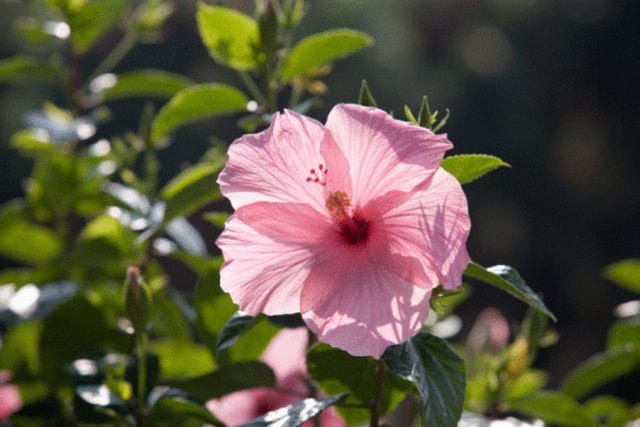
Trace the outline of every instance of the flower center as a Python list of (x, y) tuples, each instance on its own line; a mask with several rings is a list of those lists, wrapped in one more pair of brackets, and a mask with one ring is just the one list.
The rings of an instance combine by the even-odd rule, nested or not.
[(341, 191), (332, 191), (327, 185), (327, 175), (329, 171), (323, 164), (319, 164), (317, 169), (310, 169), (306, 182), (311, 183), (318, 184), (323, 187), (328, 194), (325, 202), (325, 206), (330, 213), (333, 219), (338, 227), (340, 235), (345, 243), (352, 245), (362, 243), (366, 243), (368, 236), (370, 227), (366, 219), (359, 215), (354, 213), (351, 200), (345, 192)]
[(331, 213), (339, 228), (341, 237), (348, 244), (357, 244), (366, 242), (368, 235), (368, 224), (366, 220), (353, 212), (351, 201), (345, 192), (337, 191), (330, 193), (326, 200), (325, 206)]
[(338, 224), (340, 228), (340, 234), (345, 242), (352, 245), (366, 243), (369, 231), (369, 224), (365, 219), (356, 215), (342, 221)]

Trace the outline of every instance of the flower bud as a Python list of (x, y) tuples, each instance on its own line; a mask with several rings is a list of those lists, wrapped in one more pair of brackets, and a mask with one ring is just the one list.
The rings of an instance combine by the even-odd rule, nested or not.
[(151, 299), (148, 287), (145, 285), (139, 269), (134, 266), (130, 266), (127, 270), (127, 275), (125, 281), (124, 294), (126, 314), (130, 321), (134, 330), (134, 334), (137, 336), (144, 332), (148, 318)]

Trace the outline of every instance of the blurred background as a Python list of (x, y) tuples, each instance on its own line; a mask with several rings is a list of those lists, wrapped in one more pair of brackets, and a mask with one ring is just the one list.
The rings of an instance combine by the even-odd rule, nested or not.
[[(372, 34), (375, 46), (338, 64), (324, 81), (329, 87), (321, 105), (309, 113), (323, 122), (335, 102), (356, 102), (361, 80), (365, 78), (380, 107), (400, 114), (405, 104), (418, 109), (422, 95), (428, 95), (432, 109), (452, 111), (445, 129), (456, 146), (451, 154), (484, 153), (496, 155), (513, 165), (466, 186), (473, 226), (469, 247), (472, 258), (482, 265), (509, 264), (517, 268), (533, 290), (542, 293), (548, 306), (558, 317), (559, 343), (543, 351), (535, 366), (552, 371), (551, 387), (557, 386), (566, 372), (581, 360), (603, 349), (607, 327), (614, 320), (613, 307), (632, 297), (603, 278), (602, 267), (623, 258), (640, 256), (640, 1), (632, 0), (328, 0), (314, 1), (297, 37), (321, 30), (345, 26)], [(137, 68), (158, 68), (184, 74), (199, 82), (223, 82), (240, 85), (235, 75), (212, 62), (198, 37), (195, 19), (195, 0), (177, 0), (178, 8), (169, 21), (161, 43), (137, 46), (115, 71)], [(0, 85), (0, 203), (22, 195), (22, 181), (32, 166), (7, 145), (10, 134), (23, 127), (23, 113), (41, 107), (43, 99), (64, 99), (45, 85), (4, 85)], [(219, 119), (178, 130), (175, 143), (161, 153), (164, 181), (202, 154), (211, 135), (230, 142), (240, 134), (233, 119)], [(459, 310), (467, 329), (483, 307), (494, 306), (502, 310), (510, 321), (519, 322), (526, 309), (525, 305), (490, 287), (473, 286), (473, 295)], [(0, 59), (21, 52), (25, 47), (10, 27), (23, 12), (23, 2), (2, 0)], [(129, 100), (113, 102), (114, 120), (103, 133), (136, 128), (144, 101)], [(122, 36), (116, 28), (101, 40), (90, 61), (100, 62), (100, 44), (106, 50)], [(228, 5), (252, 13), (253, 1), (227, 1)], [(184, 289), (191, 286), (188, 272), (176, 265), (176, 274), (184, 275)], [(214, 249), (214, 230), (210, 230), (210, 249)], [(11, 265), (0, 259), (0, 267)]]

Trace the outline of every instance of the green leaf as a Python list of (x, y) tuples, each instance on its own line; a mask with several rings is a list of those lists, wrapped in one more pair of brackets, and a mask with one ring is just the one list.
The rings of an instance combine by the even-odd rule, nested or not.
[(101, 93), (105, 101), (137, 97), (147, 97), (170, 98), (193, 84), (192, 80), (186, 77), (181, 75), (160, 70), (147, 69), (128, 72), (115, 77), (115, 82), (112, 81), (100, 87), (100, 76), (91, 83), (95, 82), (99, 93)]
[(302, 401), (279, 409), (268, 413), (247, 423), (242, 424), (238, 427), (267, 427), (276, 425), (281, 426), (300, 426), (308, 420), (316, 416), (329, 407), (343, 400), (347, 397), (348, 393), (343, 393), (319, 400), (312, 398), (305, 399)]
[(39, 154), (47, 154), (57, 150), (51, 139), (49, 134), (41, 129), (29, 128), (26, 129), (22, 129), (14, 133), (11, 137), (10, 144), (19, 150), (26, 157), (34, 157)]
[(629, 421), (633, 421), (633, 415), (626, 401), (617, 397), (611, 396), (597, 396), (587, 401), (584, 406), (588, 414), (601, 425), (605, 425), (609, 427), (624, 427)]
[(403, 344), (389, 347), (382, 356), (390, 370), (400, 377), (415, 383), (421, 398), (423, 413), (423, 426), (437, 426), (456, 425), (462, 413), (465, 395), (465, 367), (464, 360), (442, 339), (426, 333), (420, 333)]
[(539, 418), (548, 423), (566, 426), (586, 427), (596, 425), (574, 399), (560, 392), (546, 391), (542, 391), (524, 399), (508, 403), (509, 410), (517, 411), (534, 418)]
[(640, 259), (625, 259), (617, 262), (606, 267), (604, 271), (604, 274), (606, 278), (612, 281), (621, 287), (636, 293), (640, 294)]
[(125, 351), (129, 344), (128, 337), (111, 329), (107, 324), (101, 312), (84, 299), (77, 296), (60, 306), (44, 320), (44, 327), (41, 334), (40, 341), (41, 366), (40, 376), (51, 385), (54, 386), (65, 377), (63, 370), (64, 365), (87, 353), (97, 352), (107, 348)]
[(23, 372), (34, 375), (39, 371), (40, 363), (39, 344), (39, 340), (43, 325), (41, 321), (34, 321), (21, 324), (3, 333), (2, 340), (2, 351), (0, 351), (0, 369), (5, 369), (14, 372)]
[(583, 362), (571, 371), (567, 376), (560, 389), (569, 396), (578, 399), (593, 391), (602, 385), (621, 377), (627, 375), (640, 367), (640, 347), (632, 345), (614, 347), (603, 353), (596, 354)]
[(256, 318), (243, 312), (238, 311), (230, 318), (221, 331), (218, 337), (216, 344), (217, 351), (219, 352), (228, 348), (248, 329), (257, 322)]
[(163, 200), (167, 203), (165, 213), (165, 220), (169, 220), (179, 216), (191, 214), (208, 203), (221, 199), (221, 194), (219, 188), (216, 182), (217, 175), (223, 165), (223, 161), (215, 163), (198, 164), (187, 169), (178, 175), (173, 179), (161, 190), (160, 194)]
[(441, 167), (450, 173), (462, 184), (466, 184), (479, 178), (489, 172), (500, 167), (510, 167), (510, 165), (495, 156), (480, 154), (465, 154), (446, 157), (441, 163)]
[(220, 115), (245, 111), (248, 100), (244, 94), (233, 87), (221, 84), (202, 84), (189, 87), (175, 95), (167, 105), (163, 107), (155, 118), (151, 127), (151, 140), (157, 141), (175, 129), (196, 121)]
[(155, 390), (149, 397), (150, 404), (154, 409), (154, 415), (160, 416), (160, 419), (166, 420), (165, 417), (175, 415), (187, 415), (212, 424), (220, 425), (219, 422), (206, 407), (203, 403), (195, 399), (183, 390), (168, 388), (161, 388)]
[(289, 81), (295, 77), (301, 76), (315, 68), (322, 65), (333, 62), (338, 59), (352, 54), (372, 45), (374, 40), (367, 34), (357, 31), (349, 29), (334, 29), (312, 35), (305, 38), (300, 41), (294, 46), (286, 60), (282, 72), (282, 78), (285, 82)]
[(233, 392), (250, 388), (267, 386), (268, 387), (274, 386), (276, 382), (275, 376), (272, 369), (264, 363), (255, 361), (250, 361), (226, 365), (208, 374), (193, 378), (181, 384), (181, 388), (200, 399), (207, 400), (221, 397), (225, 395)]
[(503, 400), (506, 402), (518, 400), (522, 399), (538, 391), (543, 387), (544, 387), (548, 380), (548, 375), (543, 371), (528, 370), (514, 379), (505, 384), (502, 391)]
[(216, 211), (214, 212), (207, 212), (203, 214), (203, 219), (204, 219), (215, 226), (220, 229), (224, 229), (225, 224), (229, 217), (229, 213), (225, 212), (220, 212)]
[(623, 320), (614, 323), (610, 328), (608, 334), (607, 347), (610, 349), (617, 346), (631, 344), (640, 347), (640, 321), (636, 320)]
[(363, 79), (361, 85), (359, 97), (358, 104), (365, 106), (377, 107), (377, 104), (371, 93), (366, 80)]
[(71, 15), (68, 22), (71, 30), (70, 37), (77, 52), (82, 53), (86, 52), (97, 40), (101, 36), (111, 27), (116, 23), (128, 4), (127, 0), (92, 0)]
[(63, 249), (63, 245), (62, 241), (58, 235), (47, 227), (32, 223), (24, 219), (24, 214), (22, 206), (17, 203), (11, 203), (3, 206), (0, 212), (0, 255), (27, 264), (37, 264), (46, 262), (51, 260), (58, 256)]
[(197, 18), (199, 32), (203, 42), (213, 59), (222, 64), (237, 70), (243, 71), (255, 69), (261, 62), (258, 52), (259, 43), (259, 32), (258, 25), (251, 17), (232, 9), (219, 6), (209, 6), (201, 2), (198, 7)]
[[(344, 351), (319, 343), (311, 347), (307, 356), (307, 365), (309, 374), (322, 390), (327, 394), (350, 393), (346, 403), (358, 405), (368, 405), (374, 397), (375, 389), (375, 377), (377, 361), (371, 357), (354, 357)], [(394, 409), (412, 388), (411, 384), (399, 378), (385, 369), (383, 380), (383, 387), (380, 399), (380, 413), (383, 415)], [(367, 421), (370, 413), (367, 409), (338, 407), (338, 411), (345, 419), (348, 425), (358, 425)]]
[(158, 355), (160, 362), (160, 370), (163, 380), (173, 380), (197, 377), (213, 370), (213, 360), (209, 351), (206, 346), (189, 341), (166, 339), (159, 341), (154, 341), (149, 348)]
[(28, 55), (22, 54), (0, 60), (0, 82), (22, 82), (41, 81), (46, 82), (51, 81), (57, 76), (57, 69), (47, 61), (43, 61)]
[(464, 275), (480, 281), (494, 286), (508, 293), (524, 302), (534, 308), (542, 312), (555, 321), (557, 320), (554, 314), (552, 314), (542, 301), (528, 286), (516, 270), (509, 266), (503, 265), (497, 265), (486, 269), (477, 263), (471, 262), (464, 271)]

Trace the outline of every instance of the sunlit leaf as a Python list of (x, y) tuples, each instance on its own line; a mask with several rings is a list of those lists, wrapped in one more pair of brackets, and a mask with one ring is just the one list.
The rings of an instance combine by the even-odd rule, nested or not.
[(528, 286), (516, 270), (509, 266), (503, 265), (497, 265), (486, 269), (477, 263), (471, 262), (464, 271), (464, 275), (480, 281), (494, 286), (508, 293), (526, 303), (532, 307), (544, 313), (553, 320), (556, 321), (555, 315), (551, 313), (542, 301)]
[(211, 354), (205, 346), (190, 341), (180, 340), (165, 339), (156, 341), (151, 344), (151, 349), (158, 355), (160, 362), (160, 371), (163, 379), (168, 380), (173, 380), (197, 377), (213, 370), (213, 362)]
[(282, 71), (282, 77), (284, 81), (288, 81), (295, 77), (300, 76), (313, 69), (324, 64), (330, 63), (338, 59), (352, 54), (372, 45), (374, 40), (367, 34), (357, 31), (349, 29), (334, 29), (311, 35), (303, 39), (296, 44), (287, 58)]
[(584, 361), (569, 373), (561, 387), (563, 392), (572, 397), (578, 399), (593, 391), (599, 387), (609, 382), (627, 375), (640, 367), (640, 347), (634, 345), (614, 346), (607, 351), (593, 356)]
[[(80, 385), (75, 388), (74, 399), (74, 411), (81, 421), (93, 423), (105, 423), (113, 420), (117, 414), (122, 414), (126, 413), (126, 403), (118, 396), (111, 391), (107, 385)], [(114, 414), (110, 417), (108, 414)]]
[(151, 128), (151, 140), (157, 141), (175, 129), (193, 122), (220, 115), (246, 111), (247, 97), (240, 91), (230, 86), (219, 84), (202, 84), (189, 87), (175, 95), (167, 105), (163, 107), (153, 121)]
[(633, 292), (640, 294), (640, 259), (625, 259), (617, 262), (606, 267), (604, 271), (605, 277), (622, 287)]
[(390, 347), (383, 353), (383, 358), (392, 372), (404, 379), (415, 383), (421, 398), (423, 414), (423, 426), (455, 425), (461, 417), (465, 395), (465, 367), (463, 359), (443, 340), (430, 334), (420, 333), (403, 344)]
[[(111, 75), (106, 76), (111, 78), (102, 85), (95, 84), (96, 88), (103, 96), (105, 101), (110, 101), (118, 99), (137, 97), (147, 97), (170, 98), (194, 83), (188, 78), (184, 76), (160, 70), (147, 69), (128, 72), (117, 76)], [(104, 76), (100, 76), (91, 83), (100, 83), (100, 79)]]
[(502, 167), (510, 167), (510, 165), (495, 156), (480, 154), (465, 154), (461, 155), (449, 156), (442, 160), (441, 167), (453, 175), (461, 184), (465, 184), (475, 180), (497, 168)]
[(551, 391), (541, 391), (523, 399), (507, 403), (510, 411), (516, 411), (531, 417), (538, 418), (550, 424), (565, 426), (586, 427), (595, 425), (584, 409), (580, 407), (576, 401), (572, 398), (563, 393)]
[(259, 44), (259, 32), (257, 23), (250, 17), (238, 11), (229, 8), (218, 6), (209, 6), (201, 2), (198, 7), (197, 18), (199, 31), (203, 42), (210, 54), (217, 62), (238, 70), (248, 70), (255, 69), (261, 62), (257, 51)]
[(271, 368), (262, 362), (253, 361), (230, 364), (223, 366), (208, 374), (187, 380), (181, 384), (181, 388), (202, 400), (207, 400), (220, 397), (233, 392), (245, 389), (264, 386), (274, 386), (276, 381), (275, 376)]
[(268, 413), (247, 423), (242, 424), (238, 427), (266, 427), (278, 425), (279, 426), (289, 426), (294, 427), (302, 425), (305, 422), (316, 416), (329, 407), (345, 399), (348, 393), (345, 393), (337, 395), (331, 396), (320, 400), (311, 398), (305, 399), (302, 401), (279, 409)]

